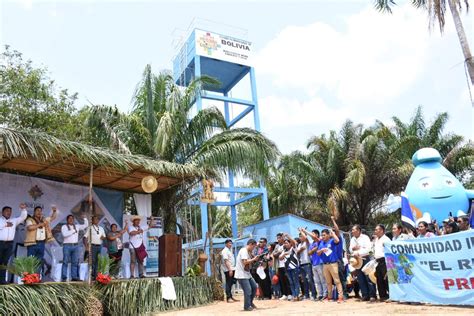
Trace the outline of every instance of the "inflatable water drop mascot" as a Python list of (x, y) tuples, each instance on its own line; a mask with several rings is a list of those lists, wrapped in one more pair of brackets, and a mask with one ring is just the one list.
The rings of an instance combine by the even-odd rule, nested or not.
[(471, 202), (470, 200), (474, 199), (474, 190), (466, 190), (458, 179), (441, 164), (442, 160), (441, 156), (437, 150), (432, 148), (421, 148), (412, 157), (412, 161), (415, 167), (406, 187), (405, 193), (407, 194), (410, 205), (416, 218), (421, 218), (424, 213), (429, 213), (433, 219), (440, 223), (449, 216), (450, 212), (455, 217), (459, 210), (468, 213), (470, 208)]

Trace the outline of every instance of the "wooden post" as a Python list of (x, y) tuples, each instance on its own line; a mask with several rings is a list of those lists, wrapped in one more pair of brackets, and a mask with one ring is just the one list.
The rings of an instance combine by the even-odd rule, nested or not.
[(92, 241), (91, 243), (92, 235), (92, 228), (91, 230), (92, 225), (93, 207), (92, 193), (93, 181), (93, 164), (91, 164), (90, 169), (90, 173), (89, 192), (89, 196), (88, 200), (89, 204), (89, 225), (88, 248), (88, 254), (89, 252), (88, 259), (88, 284), (92, 286)]

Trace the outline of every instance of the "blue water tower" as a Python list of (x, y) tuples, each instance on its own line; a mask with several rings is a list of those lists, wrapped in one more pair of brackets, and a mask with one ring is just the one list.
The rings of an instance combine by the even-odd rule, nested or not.
[[(196, 28), (181, 47), (173, 62), (173, 73), (175, 82), (182, 86), (187, 86), (196, 77), (207, 76), (217, 79), (220, 83), (219, 87), (214, 86), (204, 87), (204, 91), (195, 101), (196, 111), (202, 110), (203, 100), (211, 100), (223, 103), (224, 115), (229, 129), (245, 118), (253, 115), (253, 122), (255, 130), (260, 131), (260, 124), (258, 106), (255, 71), (251, 64), (252, 44), (248, 41)], [(269, 219), (267, 192), (263, 183), (257, 188), (244, 188), (235, 186), (235, 175), (229, 171), (228, 186), (224, 187), (215, 187), (213, 192), (221, 192), (229, 194), (229, 200), (217, 200), (211, 205), (230, 207), (231, 213), (233, 238), (238, 238), (236, 205), (255, 198), (261, 198), (263, 211), (263, 220)], [(248, 76), (250, 80), (250, 96), (246, 98), (232, 98), (232, 91), (240, 82), (244, 83), (249, 81), (243, 79)], [(201, 208), (202, 236), (208, 231), (207, 212), (207, 204), (199, 203)], [(230, 111), (232, 105), (239, 105), (239, 110), (237, 114)], [(196, 191), (196, 195), (202, 192)]]

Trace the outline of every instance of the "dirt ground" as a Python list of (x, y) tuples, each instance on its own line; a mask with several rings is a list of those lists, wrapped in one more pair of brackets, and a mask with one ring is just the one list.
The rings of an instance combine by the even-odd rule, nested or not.
[(243, 298), (240, 294), (235, 297), (241, 301), (233, 303), (219, 302), (204, 306), (185, 310), (162, 313), (162, 315), (171, 316), (196, 315), (209, 316), (253, 315), (272, 315), (270, 316), (283, 315), (287, 316), (292, 315), (355, 315), (442, 315), (446, 316), (457, 315), (474, 315), (474, 307), (432, 306), (434, 305), (415, 305), (403, 303), (374, 303), (358, 302), (352, 299), (340, 304), (333, 302), (317, 302), (309, 301), (293, 302), (273, 300), (257, 300), (254, 302), (258, 309), (254, 311), (250, 312), (243, 311)]

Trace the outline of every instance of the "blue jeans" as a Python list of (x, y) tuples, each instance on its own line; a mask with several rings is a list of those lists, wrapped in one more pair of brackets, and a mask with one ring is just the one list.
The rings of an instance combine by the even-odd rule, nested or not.
[(243, 290), (244, 294), (244, 309), (248, 309), (248, 308), (252, 307), (253, 301), (256, 294), (257, 285), (253, 278), (249, 278), (251, 279), (238, 279), (238, 281)]
[(276, 283), (278, 284), (273, 284), (273, 277), (276, 273), (272, 268), (270, 270), (269, 268), (270, 278), (270, 279), (272, 283), (272, 291), (274, 296), (279, 298), (280, 296), (281, 298), (281, 291), (279, 282)]
[(41, 263), (40, 262), (40, 266), (38, 270), (38, 273), (41, 273), (42, 271), (44, 254), (45, 250), (45, 243), (44, 241), (40, 241), (35, 244), (36, 245), (27, 246), (27, 256), (33, 256), (39, 259)]
[(310, 263), (306, 264), (300, 265), (300, 274), (303, 280), (304, 291), (305, 293), (305, 297), (308, 298), (311, 296), (309, 295), (310, 291), (311, 291), (313, 298), (316, 298), (316, 293), (314, 281), (312, 271), (312, 265)]
[(299, 276), (299, 268), (294, 268), (296, 269), (287, 269), (287, 272), (290, 285), (291, 292), (293, 297), (296, 298), (298, 297), (300, 291)]
[(376, 298), (375, 285), (370, 281), (369, 277), (362, 272), (362, 269), (369, 261), (368, 257), (363, 259), (363, 264), (361, 268), (357, 270), (357, 280), (359, 284), (363, 299)]
[(67, 281), (67, 277), (68, 265), (70, 262), (71, 266), (71, 280), (79, 280), (79, 264), (80, 250), (81, 250), (79, 245), (68, 244), (64, 244), (63, 249), (63, 257), (62, 272), (61, 277), (62, 281)]

